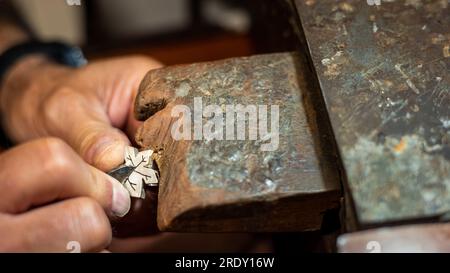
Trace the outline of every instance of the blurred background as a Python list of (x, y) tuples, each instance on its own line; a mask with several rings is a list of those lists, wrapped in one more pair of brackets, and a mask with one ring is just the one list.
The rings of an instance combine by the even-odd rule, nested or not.
[(38, 37), (45, 40), (57, 39), (82, 46), (90, 59), (94, 58), (134, 53), (150, 55), (168, 65), (212, 60), (270, 52), (290, 50), (294, 49), (293, 34), (288, 25), (288, 17), (283, 7), (284, 1), (250, 0), (244, 1), (236, 0), (86, 0), (15, 0), (14, 2), (21, 15), (26, 18), (27, 23)]

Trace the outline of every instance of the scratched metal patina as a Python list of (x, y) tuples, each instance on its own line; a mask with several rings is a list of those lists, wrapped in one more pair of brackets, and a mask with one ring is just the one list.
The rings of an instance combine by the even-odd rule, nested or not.
[(363, 224), (374, 224), (392, 221), (415, 220), (442, 215), (450, 211), (450, 3), (446, 0), (401, 0), (381, 1), (381, 5), (368, 5), (368, 1), (295, 0), (297, 9), (313, 63), (316, 71), (343, 162), (359, 222)]
[[(236, 194), (266, 195), (268, 193), (296, 193), (304, 191), (322, 191), (326, 182), (317, 174), (321, 172), (318, 158), (314, 149), (313, 137), (310, 131), (302, 104), (295, 64), (297, 54), (283, 54), (261, 55), (252, 58), (230, 59), (219, 65), (204, 70), (200, 69), (194, 71), (184, 83), (182, 90), (190, 90), (189, 98), (201, 97), (203, 109), (209, 105), (218, 105), (223, 111), (223, 140), (193, 140), (186, 159), (189, 178), (192, 183), (208, 188), (225, 189)], [(227, 105), (235, 106), (254, 107), (258, 111), (257, 124), (249, 122), (249, 114), (244, 115), (245, 123), (245, 139), (237, 140), (237, 119), (231, 120), (235, 131), (234, 137), (226, 139), (228, 118), (226, 111)], [(276, 106), (279, 110), (278, 129), (272, 127), (272, 110)], [(269, 135), (266, 136), (259, 134), (259, 127), (265, 122)], [(249, 139), (251, 125), (253, 130), (258, 130), (257, 140)], [(273, 149), (264, 150), (261, 145), (274, 143)], [(268, 107), (266, 114), (260, 112), (260, 106)], [(189, 107), (195, 111), (195, 106), (189, 99)], [(203, 125), (211, 119), (203, 117)], [(268, 120), (261, 120), (260, 114)], [(208, 162), (208, 164), (199, 164), (199, 162)]]
[[(305, 74), (304, 60), (296, 53), (276, 53), (186, 65), (180, 65), (150, 71), (142, 82), (136, 101), (135, 113), (138, 119), (145, 121), (137, 133), (136, 141), (144, 149), (150, 148), (161, 152), (161, 157), (156, 160), (160, 173), (158, 200), (158, 225), (161, 229), (174, 231), (267, 232), (318, 230), (323, 227), (323, 219), (326, 212), (332, 213), (339, 206), (340, 194), (339, 172), (335, 164), (336, 152), (326, 140), (331, 138), (331, 133), (319, 128), (314, 108), (309, 100)], [(241, 121), (246, 127), (238, 129), (238, 115), (229, 120), (229, 108), (239, 106), (246, 108), (254, 108), (258, 115), (255, 121), (247, 112)], [(181, 120), (183, 125), (184, 138), (177, 137), (172, 128)], [(180, 107), (186, 111), (182, 120), (172, 111)], [(207, 131), (213, 131), (219, 139), (208, 139)], [(260, 128), (267, 125), (268, 134), (261, 134)], [(256, 137), (251, 138), (249, 133), (257, 131)], [(278, 116), (273, 114), (273, 109), (279, 109)], [(238, 132), (246, 135), (238, 139)], [(208, 108), (215, 113), (208, 115)], [(234, 127), (234, 132), (229, 131), (229, 127)], [(274, 143), (272, 147), (263, 145)]]

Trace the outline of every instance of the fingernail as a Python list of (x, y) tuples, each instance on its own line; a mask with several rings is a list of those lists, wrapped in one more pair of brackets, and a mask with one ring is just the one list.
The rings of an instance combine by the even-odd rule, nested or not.
[(110, 180), (113, 186), (112, 203), (112, 212), (114, 215), (119, 217), (123, 217), (129, 212), (131, 204), (131, 199), (129, 193), (123, 186), (120, 182), (115, 179), (111, 177), (110, 176)]

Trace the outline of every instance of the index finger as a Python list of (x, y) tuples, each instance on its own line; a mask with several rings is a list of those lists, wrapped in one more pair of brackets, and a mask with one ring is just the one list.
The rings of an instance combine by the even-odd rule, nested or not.
[(0, 187), (3, 191), (0, 200), (0, 211), (8, 213), (19, 213), (34, 207), (69, 198), (86, 196), (93, 198), (108, 212), (116, 216), (123, 216), (128, 212), (130, 205), (130, 197), (127, 191), (118, 181), (102, 172), (88, 165), (66, 144), (59, 139), (49, 138), (30, 142), (12, 149), (6, 152), (0, 156)]

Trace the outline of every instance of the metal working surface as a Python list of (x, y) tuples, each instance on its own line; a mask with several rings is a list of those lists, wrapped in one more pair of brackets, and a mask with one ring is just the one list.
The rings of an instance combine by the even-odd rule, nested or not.
[[(269, 193), (290, 193), (297, 194), (305, 190), (312, 191), (322, 191), (329, 179), (323, 179), (320, 173), (319, 161), (314, 150), (313, 140), (302, 105), (295, 65), (295, 55), (279, 54), (277, 55), (264, 55), (248, 59), (230, 60), (222, 65), (206, 70), (199, 69), (189, 77), (192, 91), (203, 98), (204, 106), (214, 104), (225, 110), (227, 105), (241, 105), (250, 110), (254, 107), (258, 114), (254, 122), (250, 122), (250, 115), (245, 115), (245, 136), (246, 140), (229, 139), (208, 141), (196, 140), (192, 142), (187, 158), (187, 165), (190, 181), (203, 187), (225, 189), (238, 195), (244, 194), (261, 195)], [(279, 110), (279, 124), (275, 128), (272, 123), (277, 123), (273, 116), (274, 106)], [(258, 127), (266, 124), (269, 134), (261, 135)], [(258, 133), (255, 140), (250, 140), (248, 128)], [(273, 143), (270, 149), (264, 151), (263, 147)], [(198, 164), (200, 160), (209, 164)], [(241, 133), (237, 127), (236, 134)], [(255, 124), (257, 118), (259, 123)], [(271, 140), (271, 136), (276, 136)]]
[[(138, 132), (137, 141), (142, 147), (156, 149), (162, 147), (162, 158), (159, 165), (161, 173), (158, 214), (158, 221), (161, 227), (180, 230), (245, 231), (311, 230), (320, 228), (323, 211), (338, 205), (340, 185), (337, 169), (334, 163), (332, 150), (321, 148), (316, 122), (308, 122), (304, 98), (305, 87), (300, 56), (294, 53), (280, 53), (196, 64), (175, 66), (151, 71), (141, 85), (136, 104), (137, 118), (146, 121)], [(173, 140), (172, 110), (181, 105), (188, 106), (192, 113), (184, 118), (193, 126), (188, 128), (189, 139)], [(239, 129), (239, 115), (229, 117), (228, 106), (236, 108), (238, 104), (250, 111), (241, 120), (245, 126)], [(217, 139), (208, 139), (203, 136), (197, 137), (195, 128), (198, 124), (203, 125), (203, 133), (212, 129), (216, 134)], [(214, 118), (203, 112), (214, 108)], [(266, 126), (269, 134), (261, 133), (262, 126)], [(273, 116), (273, 109), (279, 109), (279, 116)], [(230, 136), (228, 123), (235, 131)], [(271, 142), (276, 144), (270, 148), (264, 146)], [(252, 139), (251, 132), (257, 133)], [(207, 128), (213, 122), (215, 126)], [(245, 130), (245, 136), (239, 137)]]
[(450, 50), (450, 3), (446, 0), (401, 0), (381, 1), (381, 5), (369, 5), (367, 1), (345, 0), (295, 0), (301, 24), (322, 91), (346, 173), (349, 187), (354, 203), (358, 220), (362, 224), (378, 224), (392, 221), (413, 220), (438, 216), (450, 211)]

